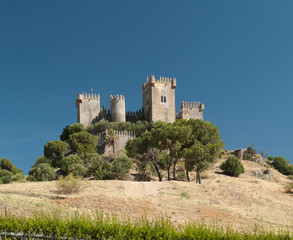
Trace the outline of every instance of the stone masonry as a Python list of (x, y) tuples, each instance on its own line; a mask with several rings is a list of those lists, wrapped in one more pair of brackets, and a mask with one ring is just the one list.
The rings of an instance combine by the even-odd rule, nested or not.
[(157, 80), (154, 75), (151, 75), (142, 87), (142, 93), (143, 101), (141, 110), (125, 113), (125, 97), (121, 95), (110, 95), (110, 110), (102, 109), (100, 107), (100, 94), (86, 93), (79, 94), (76, 100), (77, 114), (77, 121), (87, 127), (88, 126), (104, 118), (105, 119), (114, 122), (124, 122), (126, 121), (135, 122), (139, 120), (153, 121), (174, 122), (177, 118), (182, 119), (203, 119), (204, 104), (197, 102), (182, 102), (179, 114), (176, 118), (175, 103), (176, 78), (160, 77)]

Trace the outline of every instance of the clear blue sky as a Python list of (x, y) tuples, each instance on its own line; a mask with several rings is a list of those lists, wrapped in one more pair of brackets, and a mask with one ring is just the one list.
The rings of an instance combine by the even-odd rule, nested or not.
[(94, 1), (55, 0), (47, 1), (13, 1), (0, 1), (0, 72), (1, 92), (0, 157), (7, 157), (18, 167), (27, 172), (38, 156), (43, 155), (43, 147), (46, 142), (58, 139), (65, 126), (76, 122), (76, 113), (75, 100), (79, 92), (89, 92), (92, 87), (96, 93), (100, 93), (102, 102), (108, 109), (110, 94), (121, 94), (126, 96), (126, 110), (138, 110), (142, 105), (142, 85), (148, 75), (172, 77), (177, 78), (176, 98), (176, 109), (178, 113), (182, 101), (199, 101), (205, 103), (204, 119), (218, 125), (226, 149), (246, 148), (252, 143), (258, 151), (265, 150), (269, 155), (282, 156), (292, 161), (293, 111), (291, 106), (293, 102), (292, 90), (293, 86), (293, 1), (257, 1), (253, 0), (239, 1), (195, 1)]

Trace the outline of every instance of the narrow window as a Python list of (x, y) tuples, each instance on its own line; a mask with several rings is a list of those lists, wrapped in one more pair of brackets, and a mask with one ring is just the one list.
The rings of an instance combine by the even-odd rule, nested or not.
[(164, 96), (164, 101), (166, 104), (166, 96)]
[(164, 98), (165, 97), (161, 96), (161, 102), (164, 102)]

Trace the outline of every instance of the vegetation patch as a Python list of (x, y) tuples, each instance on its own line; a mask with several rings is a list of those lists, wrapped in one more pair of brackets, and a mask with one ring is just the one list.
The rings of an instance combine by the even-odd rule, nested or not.
[(23, 216), (6, 215), (0, 215), (0, 232), (15, 232), (27, 234), (28, 236), (35, 234), (46, 235), (51, 236), (56, 239), (60, 239), (64, 237), (90, 239), (176, 239), (233, 239), (237, 240), (248, 239), (291, 239), (292, 233), (284, 231), (279, 231), (276, 233), (269, 231), (263, 231), (252, 233), (237, 231), (230, 228), (224, 229), (215, 225), (208, 225), (201, 223), (190, 222), (184, 225), (175, 226), (167, 217), (162, 217), (155, 220), (149, 221), (146, 217), (142, 217), (140, 220), (133, 222), (128, 219), (122, 220), (112, 217), (108, 215), (104, 216), (103, 213), (97, 213), (93, 220), (85, 215), (79, 215), (68, 217), (63, 216), (59, 213), (39, 213), (29, 219)]

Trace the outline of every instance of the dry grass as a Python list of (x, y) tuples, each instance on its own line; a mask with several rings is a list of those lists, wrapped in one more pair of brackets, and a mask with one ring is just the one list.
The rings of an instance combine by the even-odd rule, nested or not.
[(237, 228), (241, 227), (253, 230), (258, 224), (266, 228), (293, 228), (293, 194), (286, 194), (283, 187), (291, 182), (287, 177), (272, 169), (275, 181), (268, 181), (253, 177), (251, 173), (256, 170), (264, 170), (265, 168), (253, 162), (247, 161), (242, 161), (247, 171), (238, 178), (229, 177), (220, 173), (219, 166), (223, 159), (215, 165), (214, 169), (208, 171), (209, 179), (204, 179), (201, 185), (191, 182), (168, 181), (160, 182), (105, 181), (92, 181), (89, 187), (71, 195), (63, 195), (57, 192), (56, 182), (14, 183), (0, 186), (0, 210), (4, 212), (4, 206), (8, 206), (8, 211), (18, 214), (32, 215), (36, 210), (46, 211), (58, 208), (67, 213), (82, 212), (90, 215), (99, 210), (121, 217), (137, 218), (144, 214), (156, 218), (161, 214), (166, 216), (175, 223), (184, 223), (189, 220), (202, 221), (209, 223), (216, 223), (225, 226), (230, 225)]

